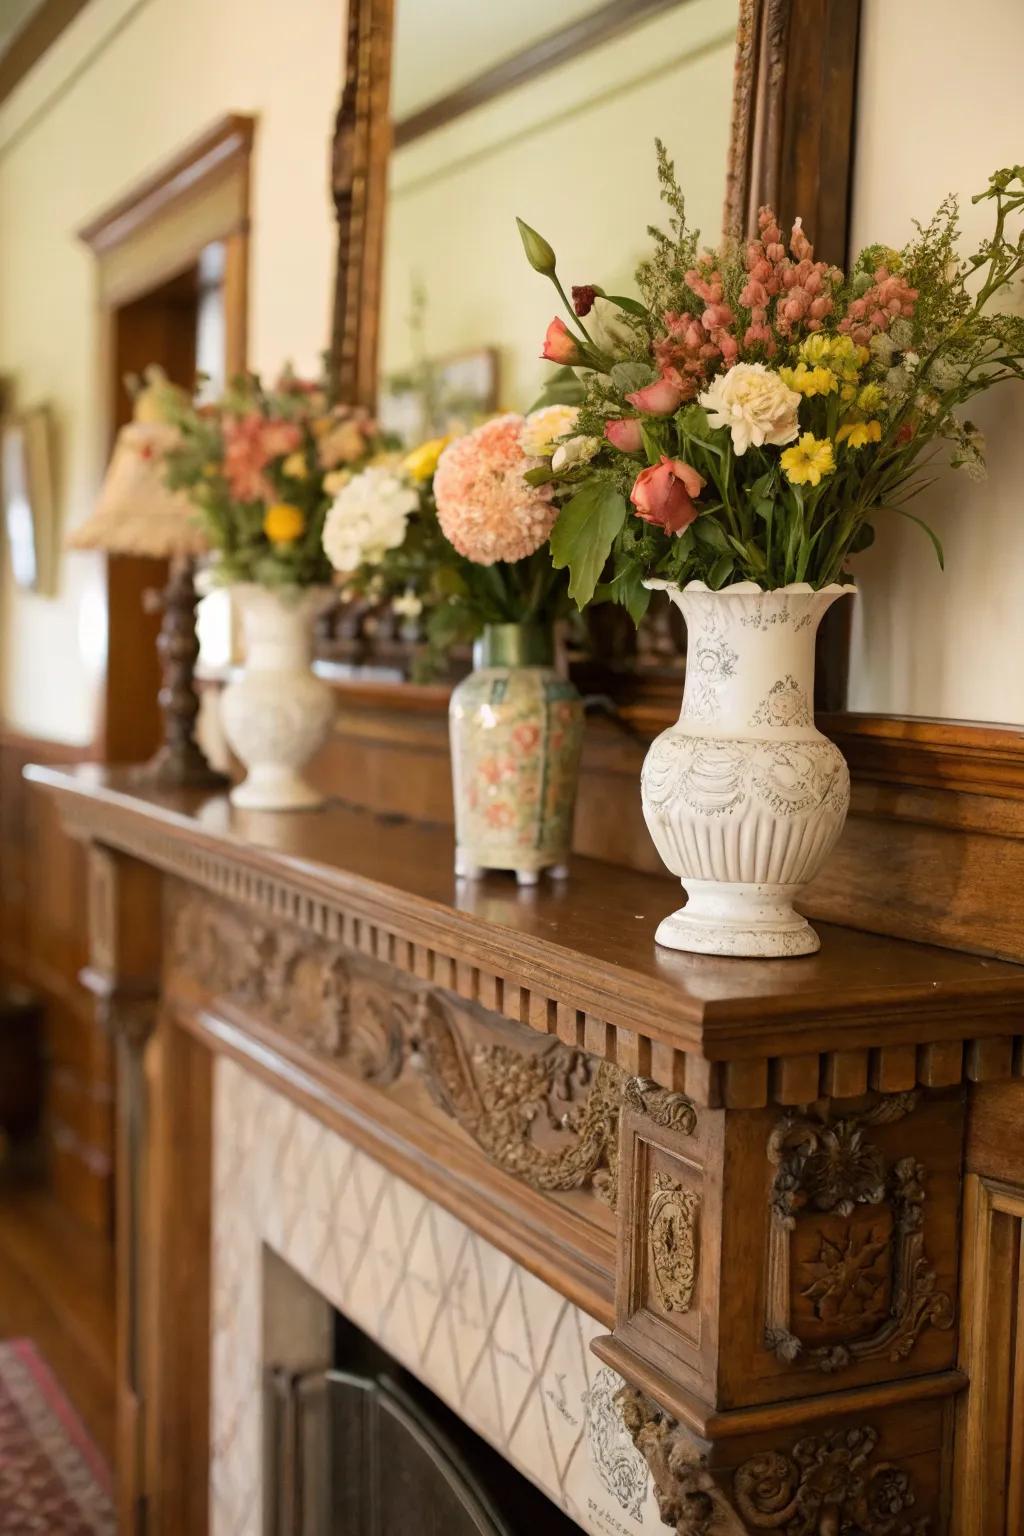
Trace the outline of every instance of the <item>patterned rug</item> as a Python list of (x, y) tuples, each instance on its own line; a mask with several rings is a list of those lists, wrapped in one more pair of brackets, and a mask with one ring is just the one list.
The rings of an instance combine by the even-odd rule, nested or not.
[(29, 1339), (0, 1342), (0, 1536), (115, 1536), (116, 1529), (109, 1477), (103, 1461), (41, 1356)]

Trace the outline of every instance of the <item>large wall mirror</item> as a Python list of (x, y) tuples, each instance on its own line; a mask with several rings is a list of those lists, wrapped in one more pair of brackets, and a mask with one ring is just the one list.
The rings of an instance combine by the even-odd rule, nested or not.
[[(556, 0), (522, 0), (512, 9), (465, 0), (349, 0), (347, 76), (335, 140), (335, 196), (339, 225), (339, 254), (332, 355), (342, 393), (373, 405), (384, 422), (410, 441), (498, 409), (527, 411), (552, 369), (539, 356), (554, 297), (525, 261), (514, 221), (518, 213), (552, 242), (565, 280), (629, 293), (649, 223), (663, 223), (653, 138), (662, 137), (679, 170), (691, 220), (714, 245), (725, 228), (746, 233), (763, 201), (772, 201), (783, 216), (801, 211), (823, 257), (845, 257), (859, 0)], [(638, 647), (617, 629), (608, 654), (628, 650), (631, 673), (683, 662), (667, 605), (644, 624)], [(374, 624), (367, 643), (347, 613), (326, 651), (338, 660), (382, 660), (381, 630)], [(826, 705), (840, 703), (847, 638), (841, 633), (835, 651)]]
[[(480, 5), (477, 0), (395, 0), (391, 93), (394, 142), (388, 173), (381, 308), (379, 409), (385, 422), (415, 432), (444, 427), (446, 414), (462, 417), (498, 407), (526, 410), (551, 368), (538, 359), (544, 331), (552, 312), (552, 292), (526, 266), (513, 218), (517, 212), (548, 235), (569, 278), (627, 292), (646, 224), (660, 219), (653, 137), (661, 131), (679, 160), (692, 218), (714, 243), (721, 231), (732, 102), (738, 0), (518, 0), (515, 6)], [(417, 383), (427, 386), (419, 403), (410, 397)]]

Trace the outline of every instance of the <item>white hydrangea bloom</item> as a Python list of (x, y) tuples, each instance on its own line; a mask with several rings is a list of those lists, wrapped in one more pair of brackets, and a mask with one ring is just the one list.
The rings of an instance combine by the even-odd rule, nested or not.
[(406, 478), (389, 466), (372, 466), (350, 480), (341, 489), (326, 516), (323, 534), (323, 547), (334, 569), (349, 574), (362, 565), (378, 563), (387, 551), (399, 547), (404, 541), (409, 517), (419, 504), (418, 493)]

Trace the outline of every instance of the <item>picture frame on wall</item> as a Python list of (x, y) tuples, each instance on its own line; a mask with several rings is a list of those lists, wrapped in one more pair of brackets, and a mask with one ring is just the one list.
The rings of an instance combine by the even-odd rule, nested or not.
[(497, 409), (499, 396), (499, 353), (496, 347), (482, 346), (422, 363), (407, 372), (384, 379), (381, 384), (376, 415), (381, 430), (394, 433), (410, 444), (475, 426)]
[(41, 406), (6, 417), (0, 425), (0, 497), (12, 578), (20, 589), (43, 595), (51, 594), (55, 536), (54, 522), (55, 500), (51, 416), (46, 406)]

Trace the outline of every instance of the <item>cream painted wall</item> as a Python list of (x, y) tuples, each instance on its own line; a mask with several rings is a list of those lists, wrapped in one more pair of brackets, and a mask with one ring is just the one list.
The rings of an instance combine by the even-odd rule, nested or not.
[(394, 157), (385, 274), (382, 358), (385, 372), (404, 368), (411, 359), (407, 318), (414, 277), (426, 289), (426, 347), (431, 357), (489, 344), (501, 350), (502, 404), (521, 410), (535, 397), (549, 366), (538, 361), (546, 325), (559, 306), (554, 290), (526, 264), (513, 218), (518, 213), (552, 241), (564, 284), (594, 282), (612, 291), (631, 291), (631, 270), (646, 247), (646, 224), (665, 222), (658, 196), (653, 140), (660, 135), (675, 158), (692, 220), (714, 244), (721, 234), (737, 8), (735, 0), (691, 0), (406, 147)]
[[(328, 334), (330, 289), (335, 246), (327, 189), (329, 140), (341, 82), (345, 5), (338, 0), (93, 0), (0, 110), (0, 375), (10, 375), (20, 406), (48, 400), (55, 412), (60, 460), (59, 501), (64, 529), (85, 516), (103, 469), (99, 456), (93, 260), (73, 231), (228, 111), (254, 113), (259, 118), (253, 172), (253, 235), (250, 280), (250, 359), (254, 367), (271, 372), (289, 357), (302, 369), (315, 369)], [(95, 557), (74, 554), (63, 559), (55, 599), (15, 592), (6, 570), (0, 601), (0, 717), (26, 732), (81, 744), (92, 739), (98, 665), (102, 664), (103, 610)]]
[[(987, 435), (989, 482), (979, 485), (949, 471), (913, 508), (935, 526), (945, 546), (946, 573), (939, 571), (923, 534), (896, 518), (879, 522), (878, 544), (857, 565), (858, 584), (850, 704), (856, 709), (1024, 724), (1024, 596), (1024, 385), (1013, 384), (978, 400), (969, 413)], [(970, 206), (970, 196), (983, 188), (992, 169), (1024, 161), (1024, 124), (1020, 80), (1024, 43), (1024, 5), (1014, 0), (864, 0), (852, 236), (855, 247), (878, 240), (898, 245), (911, 234), (911, 215), (926, 218), (948, 190), (961, 195), (965, 245), (971, 249), (990, 226), (988, 211)]]

